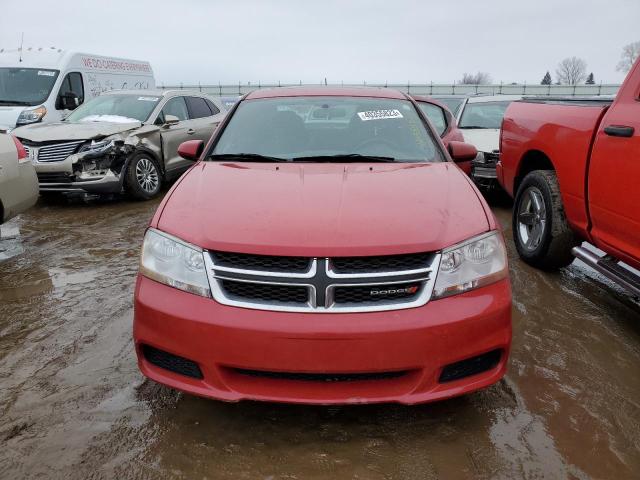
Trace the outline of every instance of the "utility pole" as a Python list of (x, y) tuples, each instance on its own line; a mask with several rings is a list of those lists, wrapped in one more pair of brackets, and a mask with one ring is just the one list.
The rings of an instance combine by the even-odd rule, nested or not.
[(23, 48), (24, 32), (22, 32), (21, 35), (21, 41), (19, 51), (20, 52), (19, 57), (19, 61), (21, 64), (22, 60), (22, 52)]

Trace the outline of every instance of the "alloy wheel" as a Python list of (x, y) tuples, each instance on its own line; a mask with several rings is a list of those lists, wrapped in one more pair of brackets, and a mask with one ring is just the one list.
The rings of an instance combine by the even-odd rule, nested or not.
[(143, 157), (137, 161), (135, 172), (138, 183), (143, 190), (148, 193), (153, 193), (158, 189), (159, 183), (159, 175), (156, 166), (150, 159)]
[(525, 190), (521, 196), (517, 214), (518, 228), (517, 235), (519, 236), (520, 244), (529, 252), (536, 250), (542, 241), (546, 232), (547, 223), (546, 216), (546, 207), (542, 193), (536, 186), (530, 186)]

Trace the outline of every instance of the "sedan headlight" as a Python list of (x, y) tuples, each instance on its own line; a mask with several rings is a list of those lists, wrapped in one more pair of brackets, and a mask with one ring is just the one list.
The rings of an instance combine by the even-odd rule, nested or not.
[(47, 113), (45, 106), (40, 106), (32, 109), (26, 109), (21, 112), (16, 122), (16, 126), (20, 126), (40, 122)]
[(143, 244), (140, 270), (141, 274), (151, 279), (175, 288), (188, 292), (206, 297), (211, 297), (211, 292), (205, 268), (204, 258), (202, 249), (160, 231), (150, 228), (146, 233)]
[(433, 294), (434, 299), (446, 297), (464, 292), (496, 282), (507, 277), (508, 273), (506, 250), (502, 236), (499, 232), (496, 231), (480, 235), (443, 250)]

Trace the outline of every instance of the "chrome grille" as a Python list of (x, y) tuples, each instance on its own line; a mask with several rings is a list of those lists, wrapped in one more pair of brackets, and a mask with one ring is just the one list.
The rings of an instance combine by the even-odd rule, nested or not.
[(440, 262), (440, 254), (426, 253), (402, 255), (362, 257), (318, 258), (265, 256), (219, 252), (209, 252), (204, 256), (214, 300), (226, 305), (265, 310), (328, 313), (384, 311), (422, 306), (429, 301), (434, 286), (436, 273)]
[(46, 144), (39, 144), (23, 143), (25, 149), (28, 157), (33, 161), (40, 162), (57, 162), (65, 159), (72, 154), (76, 152), (79, 147), (85, 141), (74, 141), (72, 142)]

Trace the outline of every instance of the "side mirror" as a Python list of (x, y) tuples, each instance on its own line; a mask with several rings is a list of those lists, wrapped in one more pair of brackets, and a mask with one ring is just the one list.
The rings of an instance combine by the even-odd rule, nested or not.
[(165, 120), (164, 125), (165, 127), (169, 127), (178, 124), (180, 120), (179, 118), (173, 115), (165, 115)]
[(193, 161), (197, 161), (202, 153), (204, 149), (204, 142), (201, 140), (190, 140), (184, 142), (180, 144), (177, 151), (180, 157), (187, 160)]
[(471, 161), (476, 158), (478, 152), (475, 146), (464, 142), (452, 141), (448, 145), (448, 150), (453, 161), (460, 167), (462, 171), (468, 175), (471, 175), (472, 168), (471, 167)]
[(80, 105), (80, 101), (79, 96), (72, 92), (66, 92), (60, 95), (60, 105), (62, 109), (69, 110), (73, 110)]
[(469, 161), (473, 160), (477, 155), (477, 151), (476, 147), (470, 144), (464, 142), (454, 141), (450, 141), (448, 147), (449, 153), (452, 158), (456, 163), (460, 162)]

